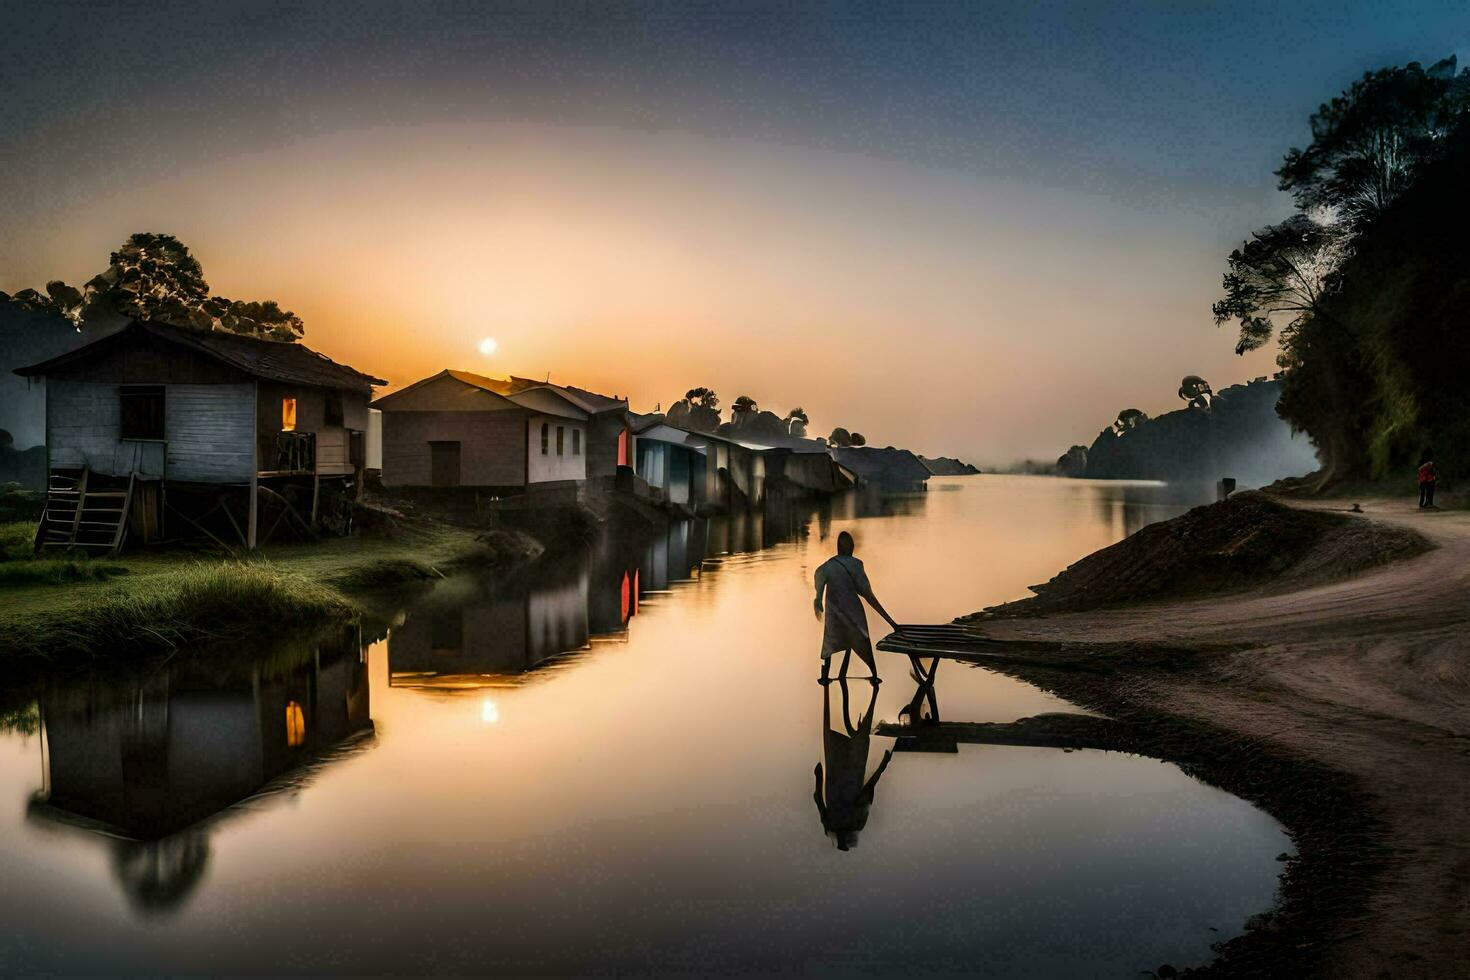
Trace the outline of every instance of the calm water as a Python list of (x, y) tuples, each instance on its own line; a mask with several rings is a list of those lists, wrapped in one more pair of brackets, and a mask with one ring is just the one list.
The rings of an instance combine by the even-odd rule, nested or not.
[[(955, 754), (896, 751), (864, 804), (857, 796), (894, 741), (864, 731), (872, 686), (850, 683), (843, 727), (843, 689), (816, 685), (821, 628), (811, 613), (810, 577), (841, 529), (853, 530), (879, 596), (900, 621), (935, 622), (1018, 596), (1072, 560), (1199, 500), (1167, 488), (1014, 477), (935, 480), (927, 494), (836, 502), (824, 511), (683, 524), (652, 542), (624, 542), (504, 585), (447, 580), (427, 595), (381, 605), (384, 623), (203, 664), (183, 657), (132, 676), (56, 678), (38, 694), (45, 732), (0, 734), (0, 972), (33, 971), (894, 972), (978, 972), (1004, 976), (1128, 976), (1163, 962), (1192, 965), (1272, 902), (1285, 836), (1271, 818), (1154, 760), (1097, 752), (962, 745)], [(1032, 687), (953, 663), (942, 669), (936, 694), (944, 721), (1001, 721), (1068, 706)], [(889, 721), (914, 692), (903, 658), (879, 654), (884, 679), (871, 714)], [(862, 829), (852, 850), (837, 850), (814, 800), (817, 764), (825, 766), (827, 824)]]

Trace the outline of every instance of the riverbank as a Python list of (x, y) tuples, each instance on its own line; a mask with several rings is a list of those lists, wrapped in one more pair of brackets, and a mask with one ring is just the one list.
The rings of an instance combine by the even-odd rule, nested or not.
[[(1363, 500), (1363, 516), (1343, 515), (1377, 539), (1422, 537), (1431, 547), (1411, 557), (1288, 591), (1268, 580), (1244, 591), (1148, 601), (1023, 618), (1005, 618), (1001, 609), (971, 619), (975, 640), (952, 645), (957, 653), (1109, 716), (1118, 724), (1110, 744), (1172, 761), (1274, 814), (1293, 836), (1298, 852), (1286, 862), (1278, 907), (1222, 948), (1202, 975), (1455, 976), (1470, 953), (1470, 821), (1462, 789), (1470, 775), (1466, 705), (1470, 698), (1470, 602), (1470, 513), (1420, 510), (1403, 500)], [(1306, 524), (1343, 503), (1292, 501)]]
[[(350, 619), (359, 612), (358, 598), (366, 592), (434, 578), (462, 568), (505, 568), (539, 555), (544, 547), (524, 532), (465, 528), (431, 521), (418, 521), (343, 538), (270, 546), (246, 558), (182, 549), (138, 551), (110, 559), (62, 559), (14, 557), (0, 564), (0, 647), (11, 665), (24, 661), (51, 663), (94, 659), (103, 650), (110, 656), (166, 650), (187, 644), (244, 639), (265, 631)], [(25, 537), (11, 525), (6, 539)]]

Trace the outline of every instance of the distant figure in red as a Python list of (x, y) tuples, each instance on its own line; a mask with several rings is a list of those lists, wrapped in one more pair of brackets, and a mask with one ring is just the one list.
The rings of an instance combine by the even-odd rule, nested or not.
[(855, 543), (851, 534), (843, 530), (837, 540), (838, 554), (821, 565), (816, 572), (814, 608), (818, 618), (823, 618), (825, 597), (826, 612), (822, 650), (822, 683), (828, 683), (831, 656), (840, 651), (844, 655), (839, 676), (846, 678), (851, 653), (855, 651), (868, 667), (874, 684), (879, 682), (866, 620), (861, 600), (866, 600), (897, 632), (900, 627), (886, 611), (874, 594), (861, 561), (854, 556)]
[(1435, 508), (1434, 500), (1437, 477), (1437, 470), (1432, 453), (1426, 452), (1418, 471), (1419, 497), (1419, 505), (1420, 509), (1429, 508)]

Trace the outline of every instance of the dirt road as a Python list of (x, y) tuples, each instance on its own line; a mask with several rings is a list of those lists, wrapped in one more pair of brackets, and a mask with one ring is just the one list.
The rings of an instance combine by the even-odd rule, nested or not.
[[(1000, 668), (1112, 713), (1183, 719), (1217, 735), (1267, 747), (1270, 755), (1343, 774), (1346, 794), (1324, 794), (1316, 811), (1310, 781), (1291, 787), (1291, 765), (1278, 766), (1284, 782), (1261, 800), (1293, 830), (1317, 835), (1303, 850), (1303, 861), (1316, 862), (1285, 895), (1298, 922), (1313, 922), (1313, 934), (1280, 936), (1298, 948), (1310, 946), (1309, 972), (1332, 977), (1470, 976), (1470, 512), (1419, 511), (1412, 502), (1365, 503), (1365, 518), (1409, 526), (1431, 539), (1436, 550), (1339, 582), (1282, 594), (1259, 592), (977, 624), (983, 636), (1019, 645), (1040, 642), (1035, 668), (1002, 664)], [(1250, 972), (1271, 970), (1259, 955), (1244, 961)], [(1068, 669), (1047, 668), (1046, 660), (1073, 660)]]

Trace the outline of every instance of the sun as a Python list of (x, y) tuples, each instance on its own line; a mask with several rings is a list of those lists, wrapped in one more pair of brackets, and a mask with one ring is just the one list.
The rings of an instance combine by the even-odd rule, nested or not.
[(481, 340), (477, 346), (478, 351), (484, 356), (488, 357), (493, 355), (498, 349), (498, 343), (493, 337), (486, 337)]

